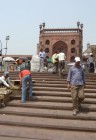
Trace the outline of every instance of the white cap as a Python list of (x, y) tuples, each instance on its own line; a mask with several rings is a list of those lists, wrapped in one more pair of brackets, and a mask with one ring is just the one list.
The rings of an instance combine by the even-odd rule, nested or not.
[(75, 62), (76, 62), (80, 61), (80, 57), (75, 57)]
[(93, 55), (91, 52), (90, 55)]

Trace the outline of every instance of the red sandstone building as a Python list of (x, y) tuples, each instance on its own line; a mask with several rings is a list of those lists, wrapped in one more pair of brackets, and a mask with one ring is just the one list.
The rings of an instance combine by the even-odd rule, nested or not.
[(60, 51), (58, 50), (62, 49), (66, 56), (66, 61), (71, 62), (73, 61), (75, 56), (79, 56), (82, 57), (83, 41), (83, 24), (80, 24), (80, 22), (77, 22), (77, 27), (75, 28), (48, 28), (50, 29), (46, 28), (45, 27), (45, 23), (44, 23), (41, 25), (40, 26), (39, 43), (37, 46), (37, 55), (42, 47), (46, 53), (46, 57), (47, 55), (50, 59), (51, 58), (55, 51)]

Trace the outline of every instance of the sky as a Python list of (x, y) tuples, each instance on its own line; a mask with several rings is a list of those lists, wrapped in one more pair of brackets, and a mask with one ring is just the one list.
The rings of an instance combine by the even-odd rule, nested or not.
[[(39, 41), (39, 25), (45, 22), (46, 26), (44, 27), (49, 28), (76, 28), (77, 26), (77, 21), (81, 21), (79, 22), (84, 24), (83, 33), (83, 52), (85, 49), (86, 51), (87, 43), (91, 43), (89, 44), (94, 45), (96, 44), (96, 0), (0, 0), (0, 39), (2, 43), (2, 47), (5, 48), (6, 46), (6, 36), (10, 36), (10, 37), (7, 43), (8, 51), (7, 49), (7, 54), (13, 54), (22, 55), (26, 54), (27, 55), (35, 55), (37, 50), (37, 45)], [(3, 49), (3, 54), (5, 53), (5, 49)]]

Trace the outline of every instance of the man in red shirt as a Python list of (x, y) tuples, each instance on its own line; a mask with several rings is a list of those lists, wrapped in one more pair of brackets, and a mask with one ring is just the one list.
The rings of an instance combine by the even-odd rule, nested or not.
[(26, 92), (27, 82), (29, 85), (29, 97), (31, 101), (32, 99), (32, 79), (31, 72), (29, 70), (25, 69), (21, 69), (20, 73), (19, 74), (20, 81), (20, 85), (22, 85), (22, 94), (21, 101), (23, 104), (26, 100)]

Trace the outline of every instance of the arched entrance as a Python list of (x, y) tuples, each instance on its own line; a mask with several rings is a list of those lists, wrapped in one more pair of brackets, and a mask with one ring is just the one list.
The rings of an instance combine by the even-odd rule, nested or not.
[(67, 57), (67, 44), (66, 43), (62, 41), (59, 41), (57, 42), (53, 45), (53, 49), (52, 54), (56, 53), (55, 52), (55, 51), (59, 52), (59, 50), (62, 50), (65, 54)]
[(70, 59), (70, 62), (74, 62), (75, 57), (73, 55)]

